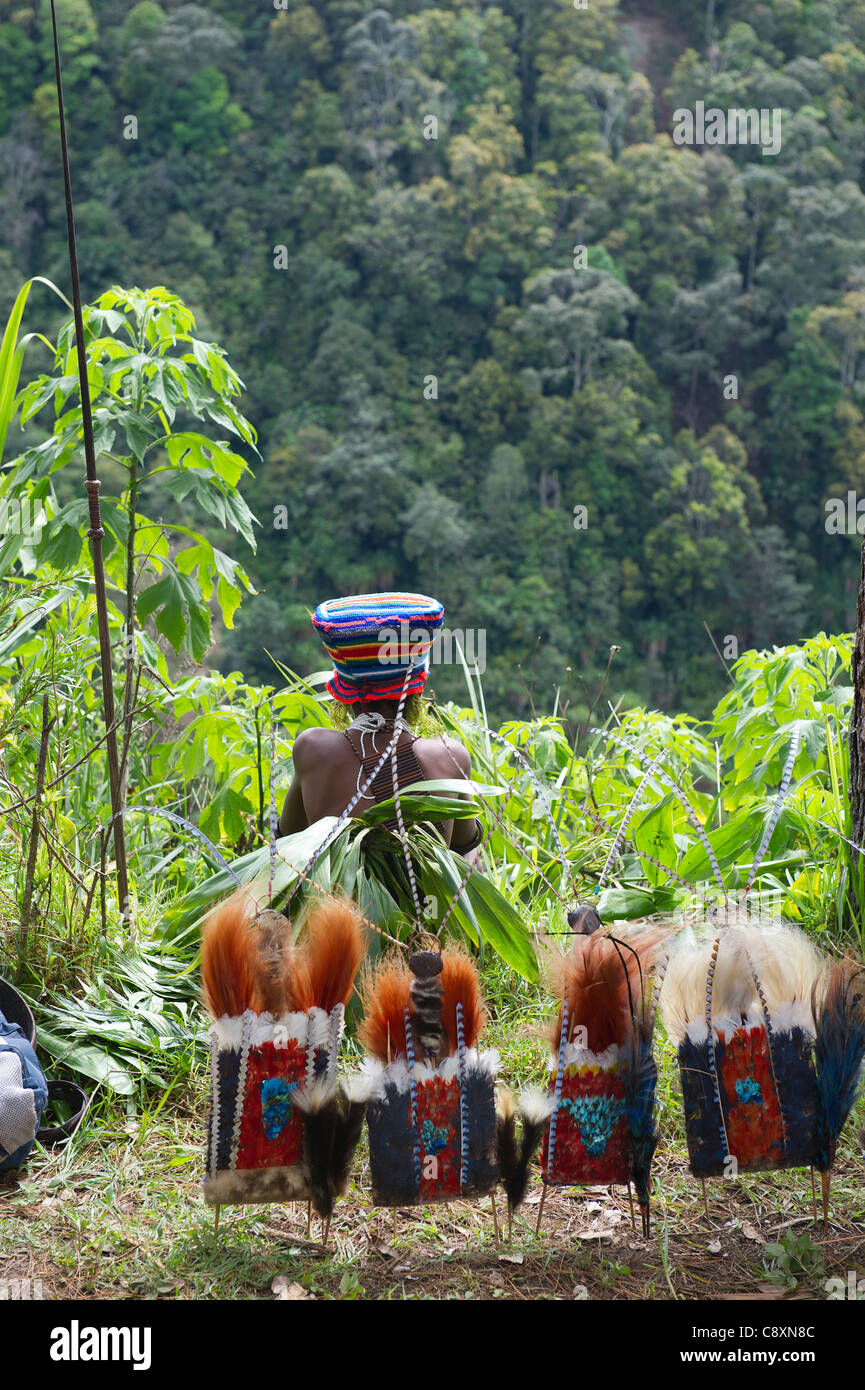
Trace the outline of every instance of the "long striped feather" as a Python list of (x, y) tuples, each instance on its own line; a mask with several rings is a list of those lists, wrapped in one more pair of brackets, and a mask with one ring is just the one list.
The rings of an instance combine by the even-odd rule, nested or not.
[(713, 848), (701, 821), (686, 795), (674, 780), (664, 769), (655, 766), (657, 759), (653, 760), (623, 737), (610, 731), (594, 728), (591, 732), (627, 748), (643, 765), (652, 769), (649, 774), (656, 777), (673, 792), (696, 831), (706, 853), (718, 886), (726, 900), (727, 894), (722, 874)]
[(795, 721), (792, 737), (777, 796), (761, 842), (753, 862), (746, 887), (745, 894), (749, 892), (761, 862), (766, 852), (791, 784), (792, 774), (799, 745), (800, 731), (799, 721)]

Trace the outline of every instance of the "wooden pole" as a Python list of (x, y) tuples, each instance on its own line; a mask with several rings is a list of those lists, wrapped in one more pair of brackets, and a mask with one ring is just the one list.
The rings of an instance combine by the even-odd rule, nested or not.
[(636, 1230), (635, 1216), (632, 1190), (630, 1181), (629, 1180), (627, 1187), (628, 1196), (632, 1229)]
[(88, 534), (91, 544), (99, 642), (104, 717), (106, 726), (106, 744), (119, 904), (124, 922), (129, 925), (130, 909), (120, 767), (117, 743), (110, 637), (102, 547), (104, 532), (101, 522), (99, 493), (101, 484), (96, 475), (95, 453), (74, 217), (55, 0), (50, 0), (51, 9), (66, 211), (67, 232), (72, 290), (86, 470), (85, 488), (88, 500), (90, 524)]
[(543, 1182), (542, 1189), (542, 1196), (540, 1201), (537, 1221), (536, 1226), (536, 1235), (539, 1235), (545, 1201), (547, 1188), (547, 1184)]

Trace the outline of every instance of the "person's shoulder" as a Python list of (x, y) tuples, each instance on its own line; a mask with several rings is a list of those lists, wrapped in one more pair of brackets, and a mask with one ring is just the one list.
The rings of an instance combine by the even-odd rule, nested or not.
[(344, 735), (336, 729), (319, 726), (314, 726), (301, 731), (296, 737), (292, 749), (292, 756), (296, 768), (311, 760), (318, 761), (341, 748), (344, 743)]
[(471, 761), (469, 752), (459, 740), (446, 735), (440, 735), (435, 737), (425, 738), (419, 738), (416, 742), (416, 747), (423, 756), (431, 758), (438, 762), (446, 758), (450, 766), (450, 770), (447, 775), (454, 775), (454, 762), (461, 773), (467, 776), (471, 770)]

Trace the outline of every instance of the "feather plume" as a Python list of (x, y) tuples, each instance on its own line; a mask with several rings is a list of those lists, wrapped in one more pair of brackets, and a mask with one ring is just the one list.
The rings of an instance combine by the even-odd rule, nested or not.
[(816, 1031), (815, 1062), (817, 1085), (817, 1104), (815, 1118), (817, 1153), (814, 1165), (822, 1172), (828, 1172), (834, 1161), (838, 1139), (855, 1100), (865, 1051), (865, 974), (861, 966), (850, 960), (830, 962), (814, 990)]
[(343, 1195), (349, 1184), (352, 1161), (360, 1139), (369, 1097), (368, 1092), (362, 1095), (359, 1091), (352, 1091), (347, 1087), (343, 1089), (342, 1103), (338, 1111), (333, 1139), (331, 1165), (331, 1184), (335, 1196)]
[(315, 1005), (330, 1013), (337, 1003), (347, 1003), (364, 950), (360, 913), (352, 903), (335, 900), (323, 901), (311, 911), (301, 946), (292, 945), (290, 921), (280, 914), (267, 909), (252, 920), (254, 901), (248, 890), (241, 890), (218, 907), (209, 916), (203, 930), (201, 970), (205, 1002), (214, 1017), (237, 1016), (250, 1009), (257, 1013), (267, 1011), (278, 1017), (291, 1010), (307, 1011)]
[(344, 900), (326, 899), (317, 903), (310, 911), (303, 940), (298, 950), (287, 960), (286, 979), (286, 994), (291, 987), (295, 1008), (306, 1011), (315, 1005), (328, 1013), (338, 1004), (346, 1004), (351, 994), (356, 974), (365, 951), (360, 913), (354, 904)]
[(643, 1219), (644, 1234), (649, 1235), (650, 1174), (652, 1161), (660, 1136), (655, 1124), (655, 1095), (657, 1079), (657, 1068), (653, 1051), (654, 1018), (646, 1010), (642, 1016), (633, 1018), (628, 1034), (625, 1057), (625, 1098), (626, 1112), (631, 1138), (631, 1170)]
[[(652, 927), (629, 935), (625, 945), (616, 945), (607, 934), (597, 932), (589, 936), (576, 936), (568, 953), (553, 961), (551, 973), (553, 990), (569, 1005), (568, 1042), (572, 1042), (576, 1029), (585, 1028), (587, 1049), (600, 1053), (612, 1044), (623, 1045), (627, 1039), (632, 1003), (635, 1010), (642, 1008), (641, 973), (643, 984), (669, 933), (667, 928)], [(562, 1026), (562, 1007), (550, 1035), (553, 1048), (557, 1052)]]
[[(379, 965), (373, 974), (363, 981), (360, 989), (365, 1016), (359, 1030), (360, 1040), (369, 1053), (385, 1063), (407, 1057), (405, 1009), (412, 1015), (411, 986), (414, 976), (402, 962), (389, 960)], [(465, 1047), (474, 1048), (487, 1015), (482, 1001), (476, 967), (469, 957), (458, 951), (449, 950), (442, 953), (442, 971), (438, 977), (442, 987), (442, 1021), (446, 1037), (441, 1059), (457, 1052), (456, 1012), (458, 1003), (462, 1005)], [(415, 1053), (419, 1049), (415, 1040)]]
[(456, 950), (443, 951), (441, 981), (443, 994), (442, 1009), (442, 1019), (451, 1056), (458, 1048), (456, 1018), (457, 1004), (462, 1004), (462, 1011), (465, 1045), (467, 1049), (475, 1047), (487, 1017), (481, 994), (476, 966), (468, 956)]
[(516, 1117), (517, 1109), (515, 1097), (511, 1091), (504, 1086), (496, 1089), (496, 1153), (502, 1180), (506, 1185), (510, 1176), (515, 1170), (519, 1160), (519, 1155), (516, 1138)]
[(772, 1013), (782, 1005), (797, 1001), (809, 1001), (822, 967), (821, 956), (816, 946), (802, 930), (788, 923), (771, 919), (742, 926), (742, 932), (751, 962), (761, 984), (768, 1009)]
[[(715, 935), (707, 930), (697, 935), (689, 926), (682, 934), (672, 953), (665, 976), (660, 998), (661, 1015), (667, 1032), (677, 1045), (684, 1041), (689, 1027), (705, 1018), (706, 985)], [(741, 1015), (757, 1003), (757, 996), (744, 954), (742, 940), (725, 932), (719, 952), (713, 984), (713, 1016)]]
[(789, 1003), (809, 1001), (820, 969), (820, 954), (804, 932), (786, 922), (742, 916), (717, 929), (704, 930), (698, 935), (688, 928), (671, 956), (661, 995), (661, 1011), (666, 1029), (677, 1046), (684, 1038), (690, 1025), (704, 1021), (706, 1005), (706, 983), (715, 939), (720, 935), (712, 992), (712, 1018), (738, 1021), (763, 1010), (754, 976), (759, 980), (769, 1014)]
[(304, 1113), (304, 1155), (308, 1170), (312, 1205), (318, 1215), (325, 1218), (332, 1214), (336, 1195), (332, 1175), (335, 1137), (338, 1123), (339, 1092), (337, 1087), (323, 1079), (318, 1079), (305, 1088), (294, 1092), (294, 1102)]
[(246, 890), (238, 892), (217, 907), (209, 915), (202, 930), (201, 963), (202, 984), (205, 1004), (215, 1019), (240, 1016), (248, 1009), (259, 1013), (265, 1008), (260, 985), (261, 964), (250, 922), (253, 904)]
[(411, 973), (401, 961), (383, 961), (373, 973), (369, 974), (361, 981), (360, 992), (364, 1010), (364, 1017), (358, 1032), (361, 1043), (370, 1054), (385, 1063), (399, 1058), (405, 1060), (407, 1053), (405, 1022), (406, 1010), (410, 1008), (410, 995)]
[(506, 1169), (500, 1147), (499, 1156), (501, 1172), (510, 1211), (514, 1211), (524, 1199), (529, 1179), (530, 1167), (539, 1147), (544, 1129), (554, 1108), (554, 1099), (549, 1093), (529, 1087), (520, 1095), (518, 1111), (522, 1128), (519, 1146), (513, 1144), (513, 1161), (509, 1161)]

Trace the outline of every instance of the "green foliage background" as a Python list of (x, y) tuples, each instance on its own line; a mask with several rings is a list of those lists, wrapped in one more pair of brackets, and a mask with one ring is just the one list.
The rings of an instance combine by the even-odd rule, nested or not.
[[(324, 596), (393, 585), (430, 591), (445, 601), (450, 626), (487, 629), (487, 708), (499, 718), (550, 706), (555, 686), (579, 717), (615, 643), (615, 690), (656, 707), (708, 713), (725, 681), (705, 626), (724, 651), (786, 643), (853, 625), (857, 538), (827, 534), (825, 500), (865, 489), (863, 396), (865, 3), (860, 0), (717, 1), (707, 44), (705, 8), (671, 0), (644, 5), (562, 0), (396, 0), (385, 8), (365, 0), (210, 0), (210, 4), (59, 0), (85, 299), (115, 284), (165, 285), (194, 310), (201, 339), (222, 342), (247, 389), (242, 408), (258, 433), (257, 479), (242, 491), (261, 523), (250, 598), (210, 659), (255, 679), (273, 679), (265, 645), (298, 670), (321, 664), (307, 613)], [(8, 306), (32, 273), (68, 282), (47, 5), (0, 1), (0, 302)], [(696, 104), (781, 109), (783, 141), (776, 158), (753, 145), (689, 148), (672, 143), (672, 111)], [(463, 674), (446, 666), (434, 672), (439, 698), (458, 698)], [(159, 496), (166, 521), (187, 522), (183, 501)], [(30, 299), (47, 318), (60, 312), (38, 286)], [(23, 442), (35, 446), (45, 434), (32, 419)], [(738, 399), (725, 399), (724, 377), (737, 376)], [(576, 506), (588, 508), (587, 529), (574, 529)]]

